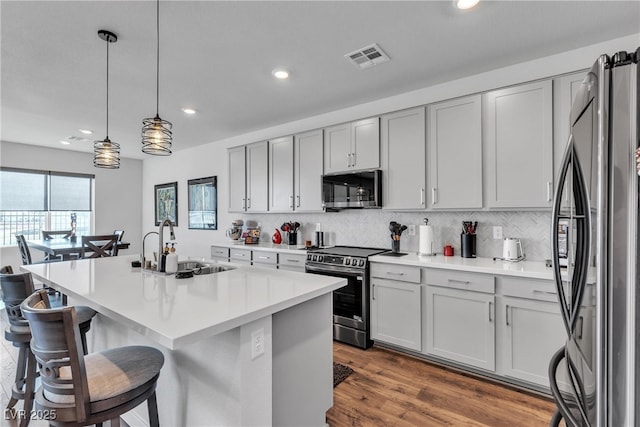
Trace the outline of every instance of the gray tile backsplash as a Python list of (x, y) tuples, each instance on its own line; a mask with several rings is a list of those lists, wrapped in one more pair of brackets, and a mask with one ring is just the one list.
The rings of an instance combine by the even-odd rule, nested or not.
[[(423, 223), (423, 218), (427, 217), (434, 230), (437, 246), (441, 254), (443, 245), (449, 244), (453, 246), (457, 257), (460, 253), (460, 242), (461, 224), (463, 220), (478, 221), (477, 242), (477, 256), (484, 257), (502, 256), (502, 240), (493, 240), (493, 226), (501, 226), (504, 237), (521, 238), (527, 260), (542, 261), (550, 258), (550, 212), (538, 211), (513, 211), (427, 212), (394, 212), (376, 209), (348, 210), (338, 212), (316, 213), (266, 214), (238, 215), (238, 218), (256, 220), (261, 223), (262, 233), (261, 240), (270, 241), (272, 234), (283, 222), (294, 221), (302, 223), (297, 242), (303, 245), (305, 240), (313, 241), (317, 222), (325, 233), (325, 244), (391, 248), (391, 242), (388, 224), (393, 221), (408, 225), (416, 225), (416, 236), (410, 236), (407, 229), (402, 235), (401, 252), (417, 252), (419, 247), (418, 226)], [(222, 229), (231, 224), (221, 224)]]

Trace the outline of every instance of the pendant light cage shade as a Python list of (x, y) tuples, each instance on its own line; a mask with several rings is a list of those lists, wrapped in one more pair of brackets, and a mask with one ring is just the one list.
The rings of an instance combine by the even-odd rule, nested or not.
[(106, 91), (106, 136), (104, 140), (94, 141), (94, 158), (93, 163), (95, 167), (110, 169), (118, 169), (120, 166), (120, 145), (110, 140), (108, 136), (109, 122), (109, 44), (117, 42), (117, 36), (112, 32), (105, 30), (99, 30), (98, 33), (99, 38), (107, 42)]
[(97, 167), (111, 169), (118, 169), (120, 166), (120, 144), (110, 141), (108, 137), (103, 140), (94, 141), (94, 166)]
[(142, 151), (147, 154), (163, 156), (171, 155), (172, 139), (172, 124), (156, 115), (154, 118), (149, 118), (143, 119), (142, 136)]
[(156, 114), (154, 118), (147, 118), (143, 119), (142, 136), (142, 152), (147, 154), (163, 156), (167, 156), (171, 154), (172, 142), (172, 124), (169, 122), (160, 118), (159, 113), (159, 65), (160, 47), (159, 0), (156, 3), (156, 70)]

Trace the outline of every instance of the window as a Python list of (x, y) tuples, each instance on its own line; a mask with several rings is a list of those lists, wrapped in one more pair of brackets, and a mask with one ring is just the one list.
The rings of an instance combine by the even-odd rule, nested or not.
[(77, 217), (77, 235), (91, 234), (93, 200), (92, 199), (94, 175), (75, 174), (58, 172), (28, 170), (8, 168), (0, 168), (0, 246), (16, 245), (15, 234), (23, 234), (28, 239), (41, 239), (41, 230), (67, 230), (71, 228), (71, 214), (75, 213)]

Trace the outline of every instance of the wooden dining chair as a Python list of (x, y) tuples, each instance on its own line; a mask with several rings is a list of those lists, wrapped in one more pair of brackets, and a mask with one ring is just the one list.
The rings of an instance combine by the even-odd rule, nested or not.
[(121, 242), (123, 237), (124, 231), (125, 230), (114, 230), (113, 234), (118, 236), (118, 242)]
[(56, 238), (61, 238), (66, 239), (70, 238), (72, 234), (72, 230), (62, 230), (50, 231), (42, 230), (42, 236), (44, 240), (50, 240)]
[[(35, 359), (30, 349), (31, 332), (28, 322), (23, 316), (21, 310), (21, 303), (29, 296), (34, 293), (34, 284), (30, 273), (19, 273), (13, 274), (11, 266), (0, 267), (0, 286), (9, 324), (5, 330), (5, 339), (18, 348), (15, 377), (7, 409), (11, 410), (19, 400), (23, 400), (23, 414), (29, 414), (32, 408), (34, 388), (37, 369)], [(80, 306), (76, 307), (78, 315), (80, 333), (83, 352), (87, 354), (86, 334), (90, 328), (91, 321), (96, 312), (89, 307)], [(29, 419), (22, 419), (20, 424), (26, 426)], [(47, 305), (49, 303), (47, 293)], [(46, 294), (46, 290), (41, 290)]]
[(114, 234), (112, 235), (104, 235), (82, 236), (82, 249), (81, 258), (93, 258), (117, 256), (118, 252), (118, 236)]
[(29, 323), (32, 335), (31, 349), (39, 366), (41, 385), (35, 393), (35, 409), (44, 413), (55, 412), (55, 419), (49, 420), (50, 426), (82, 426), (102, 423), (110, 419), (110, 426), (118, 426), (120, 416), (147, 400), (150, 426), (159, 427), (159, 421), (155, 390), (164, 359), (162, 352), (152, 347), (140, 346), (125, 346), (83, 355), (81, 350), (77, 311), (73, 306), (47, 310), (47, 293), (39, 290), (26, 299), (21, 306), (22, 313)]

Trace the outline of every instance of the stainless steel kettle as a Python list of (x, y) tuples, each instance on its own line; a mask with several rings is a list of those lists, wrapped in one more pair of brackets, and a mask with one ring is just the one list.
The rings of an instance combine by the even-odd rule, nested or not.
[(525, 258), (521, 240), (516, 238), (506, 237), (503, 240), (503, 260), (508, 261), (519, 261)]

